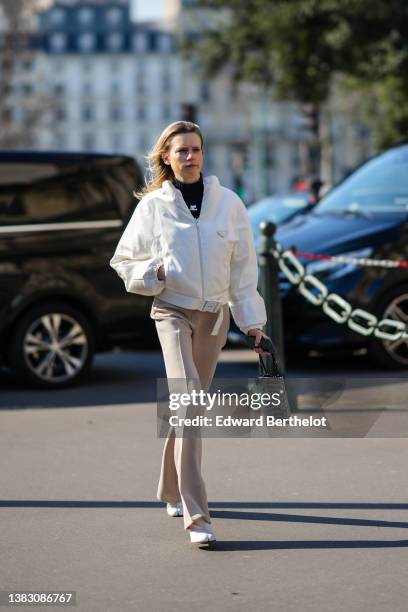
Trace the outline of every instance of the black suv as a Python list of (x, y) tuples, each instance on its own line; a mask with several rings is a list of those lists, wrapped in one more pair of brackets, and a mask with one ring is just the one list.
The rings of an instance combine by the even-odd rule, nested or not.
[(147, 313), (152, 299), (126, 293), (122, 282), (109, 264), (119, 238), (137, 203), (132, 192), (142, 184), (142, 173), (135, 160), (129, 157), (99, 154), (19, 151), (0, 151), (0, 355), (20, 380), (41, 387), (56, 388), (75, 382), (89, 369), (94, 353), (118, 346), (137, 345), (151, 328)]

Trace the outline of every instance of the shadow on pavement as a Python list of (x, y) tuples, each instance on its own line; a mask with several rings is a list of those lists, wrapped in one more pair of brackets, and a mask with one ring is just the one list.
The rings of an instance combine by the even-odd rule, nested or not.
[[(341, 502), (337, 503), (301, 502), (221, 502), (209, 502), (212, 519), (227, 519), (253, 521), (266, 521), (287, 522), (357, 526), (381, 528), (408, 528), (408, 522), (320, 516), (260, 512), (212, 510), (218, 507), (253, 508), (290, 508), (296, 509), (305, 508), (318, 509), (404, 510), (408, 509), (408, 503), (355, 503)], [(212, 552), (230, 551), (289, 550), (308, 549), (377, 548), (408, 547), (408, 540), (352, 540), (217, 540), (216, 546), (212, 548), (205, 546), (198, 548)], [(165, 503), (157, 501), (119, 501), (45, 500), (0, 500), (0, 507), (7, 508), (15, 507), (26, 508), (100, 508), (104, 509), (109, 508), (117, 509), (122, 508), (164, 508)]]
[[(408, 528), (408, 522), (402, 521), (393, 521), (373, 519), (366, 519), (289, 514), (260, 512), (221, 510), (213, 510), (213, 508), (224, 504), (232, 507), (229, 502), (210, 502), (211, 518), (236, 520), (259, 521), (293, 522), (374, 527)], [(165, 506), (164, 502), (144, 501), (123, 501), (59, 500), (0, 500), (0, 507), (17, 507), (90, 508), (160, 508)], [(408, 504), (355, 504), (330, 504), (331, 509), (347, 508), (360, 509), (399, 509), (408, 509)], [(258, 502), (251, 504), (245, 501), (244, 508), (253, 507), (260, 507)], [(292, 503), (289, 508), (305, 508), (304, 504)], [(327, 504), (313, 504), (312, 508), (327, 508)], [(274, 508), (274, 503), (261, 506), (267, 508)], [(241, 502), (233, 502), (234, 507), (241, 507)]]
[(332, 549), (348, 548), (352, 549), (369, 548), (385, 548), (408, 547), (408, 540), (326, 540), (272, 541), (225, 541), (217, 540), (216, 547), (212, 550), (201, 546), (199, 550), (208, 550), (208, 552), (230, 551), (228, 552), (238, 551), (281, 550), (316, 549)]

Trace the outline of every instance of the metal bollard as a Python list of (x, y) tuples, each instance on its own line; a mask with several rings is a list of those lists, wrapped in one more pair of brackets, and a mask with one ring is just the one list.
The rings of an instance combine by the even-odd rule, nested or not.
[[(259, 290), (265, 302), (267, 318), (267, 322), (265, 328), (267, 335), (271, 337), (277, 351), (276, 360), (283, 375), (285, 371), (284, 340), (283, 331), (283, 322), (279, 283), (279, 266), (272, 252), (276, 247), (275, 238), (276, 226), (273, 222), (265, 221), (260, 224), (261, 236), (261, 240), (259, 252), (259, 265), (260, 269), (259, 280)], [(288, 381), (286, 383), (289, 403), (292, 412), (297, 411), (297, 393), (295, 387)], [(270, 356), (266, 356), (266, 361), (268, 369), (272, 369), (272, 360)]]
[[(265, 221), (260, 224), (261, 236), (261, 240), (259, 254), (259, 265), (260, 269), (259, 282), (259, 290), (265, 302), (267, 316), (266, 331), (267, 335), (270, 336), (276, 348), (277, 352), (276, 359), (283, 374), (285, 370), (284, 348), (283, 341), (283, 334), (282, 313), (279, 286), (279, 268), (276, 260), (271, 251), (275, 248), (275, 241), (274, 237), (276, 230), (276, 226), (273, 222)], [(268, 368), (272, 367), (271, 357), (266, 357)]]

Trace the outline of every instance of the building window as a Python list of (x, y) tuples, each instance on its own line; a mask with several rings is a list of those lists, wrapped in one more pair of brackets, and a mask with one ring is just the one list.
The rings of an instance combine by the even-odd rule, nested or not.
[(135, 88), (137, 92), (141, 94), (145, 93), (145, 88), (146, 90), (145, 83), (145, 73), (139, 68), (135, 78)]
[(50, 16), (50, 20), (53, 25), (60, 25), (64, 22), (65, 18), (65, 13), (64, 9), (60, 8), (56, 8), (51, 11)]
[(277, 163), (274, 147), (272, 144), (266, 143), (264, 157), (265, 162), (264, 162), (266, 167), (268, 168), (272, 168), (276, 167)]
[(122, 111), (121, 107), (117, 104), (111, 104), (110, 107), (109, 112), (109, 116), (110, 120), (115, 121), (120, 121), (122, 118)]
[(172, 45), (172, 41), (170, 36), (165, 34), (161, 34), (159, 37), (158, 42), (158, 47), (160, 52), (165, 53), (171, 51)]
[(111, 83), (111, 88), (110, 86), (111, 94), (114, 95), (119, 95), (120, 93), (120, 83), (116, 81), (115, 81)]
[(123, 135), (120, 133), (115, 133), (112, 135), (111, 142), (111, 147), (114, 152), (116, 152), (120, 151), (123, 147)]
[[(14, 109), (14, 113), (12, 108), (8, 108), (6, 107), (3, 111), (3, 119), (4, 123), (8, 123), (13, 121), (13, 117), (16, 117), (15, 121), (17, 122), (19, 121), (18, 117), (20, 116), (21, 117), (21, 121), (22, 120), (23, 114), (22, 109)], [(18, 110), (19, 112), (20, 110), (20, 114), (19, 116)]]
[(169, 91), (171, 88), (171, 79), (170, 75), (168, 71), (164, 71), (162, 75), (162, 87), (165, 92), (169, 92)]
[(117, 59), (113, 59), (110, 64), (110, 68), (111, 72), (117, 75), (118, 75), (121, 66), (118, 60)]
[(205, 170), (208, 172), (213, 169), (213, 160), (211, 148), (206, 147), (205, 151), (204, 164)]
[(33, 92), (33, 85), (30, 83), (22, 83), (21, 88), (21, 92), (24, 96), (28, 96), (32, 94)]
[(53, 92), (55, 96), (61, 96), (64, 94), (65, 90), (65, 88), (63, 84), (61, 83), (55, 83), (53, 87)]
[(67, 38), (65, 34), (61, 33), (56, 33), (50, 36), (50, 46), (53, 52), (61, 52), (65, 51), (67, 44)]
[(55, 120), (58, 121), (64, 121), (66, 118), (66, 111), (64, 107), (62, 106), (58, 106), (55, 111)]
[(171, 116), (171, 111), (170, 104), (169, 104), (165, 102), (162, 107), (162, 118), (166, 120), (169, 120)]
[(89, 32), (87, 32), (80, 35), (79, 34), (78, 41), (80, 50), (84, 52), (89, 52), (94, 50), (96, 41), (95, 36), (95, 35)]
[(93, 108), (91, 105), (87, 104), (82, 107), (81, 114), (82, 119), (84, 122), (88, 122), (93, 120), (94, 116)]
[(209, 102), (211, 98), (211, 93), (210, 86), (208, 82), (209, 81), (202, 81), (200, 87), (200, 97), (203, 102)]
[(146, 151), (148, 147), (148, 143), (147, 138), (145, 133), (141, 133), (140, 135), (139, 142), (139, 150), (144, 152), (145, 151)]
[(137, 108), (137, 112), (136, 117), (138, 120), (142, 120), (146, 119), (146, 112), (145, 107), (144, 105), (140, 103)]
[(124, 43), (123, 35), (120, 33), (115, 32), (110, 34), (109, 34), (106, 39), (107, 47), (110, 51), (119, 51), (123, 49), (123, 41)]
[(63, 150), (67, 148), (67, 139), (65, 134), (61, 132), (58, 132), (53, 135), (53, 148), (57, 150)]
[(93, 133), (89, 132), (84, 134), (82, 140), (82, 145), (85, 150), (94, 150), (95, 146), (95, 138)]
[(139, 32), (133, 36), (132, 41), (132, 50), (138, 53), (142, 53), (146, 52), (148, 47), (146, 34), (142, 32)]
[(82, 63), (82, 71), (85, 73), (89, 73), (92, 71), (93, 65), (92, 61), (89, 59), (84, 59)]
[(60, 75), (63, 72), (65, 64), (61, 59), (55, 59), (53, 63), (53, 68), (54, 72)]
[(22, 69), (26, 71), (31, 71), (34, 67), (34, 60), (32, 59), (25, 59), (22, 63)]
[(84, 82), (82, 85), (82, 94), (86, 96), (92, 95), (93, 91), (92, 83), (88, 82)]
[(92, 23), (94, 17), (94, 13), (92, 9), (90, 8), (83, 8), (79, 10), (78, 15), (78, 19), (81, 25), (88, 25)]
[(300, 161), (299, 150), (298, 145), (294, 145), (292, 148), (292, 156), (291, 154), (292, 160), (292, 167), (296, 170), (298, 170), (300, 166)]
[(12, 121), (17, 125), (22, 125), (25, 117), (24, 109), (16, 107), (17, 108), (11, 109), (7, 109), (7, 119), (8, 121)]
[(119, 8), (112, 8), (106, 11), (106, 20), (108, 24), (112, 26), (117, 25), (122, 21), (122, 17), (123, 13)]

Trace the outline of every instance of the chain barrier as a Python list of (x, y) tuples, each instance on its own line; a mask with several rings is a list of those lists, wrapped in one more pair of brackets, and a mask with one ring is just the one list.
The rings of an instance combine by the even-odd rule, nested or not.
[[(375, 315), (360, 308), (353, 308), (349, 302), (336, 293), (330, 293), (326, 286), (316, 276), (307, 273), (305, 268), (296, 255), (305, 255), (291, 249), (284, 251), (280, 244), (276, 242), (276, 248), (271, 251), (273, 255), (278, 261), (279, 268), (287, 278), (310, 303), (316, 306), (321, 306), (324, 313), (338, 324), (346, 324), (352, 330), (364, 336), (373, 336), (379, 339), (391, 341), (404, 340), (408, 341), (408, 325), (401, 321), (388, 318), (379, 321)], [(342, 262), (354, 260), (353, 258), (335, 257), (331, 258)], [(321, 256), (327, 258), (331, 256)], [(404, 262), (394, 262), (399, 264)]]
[(295, 249), (293, 251), (295, 255), (304, 259), (323, 261), (332, 261), (336, 263), (349, 263), (366, 267), (400, 268), (408, 268), (408, 261), (388, 260), (378, 260), (367, 258), (356, 258), (348, 256), (342, 256), (319, 254), (301, 252)]

